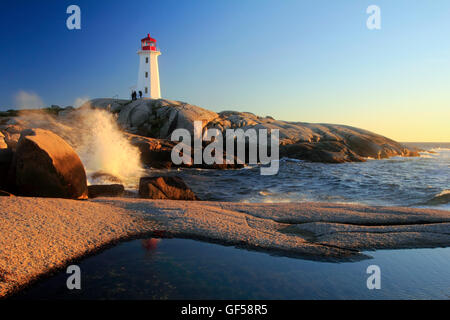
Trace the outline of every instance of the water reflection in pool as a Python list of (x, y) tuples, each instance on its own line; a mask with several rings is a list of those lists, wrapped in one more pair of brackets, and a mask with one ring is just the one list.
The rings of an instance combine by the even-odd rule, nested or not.
[[(69, 291), (66, 287), (67, 274), (62, 272), (52, 277), (41, 281), (15, 297), (19, 299), (217, 299), (411, 299), (450, 299), (450, 248), (402, 250), (387, 250), (368, 253), (375, 258), (358, 262), (335, 263), (311, 261), (271, 255), (186, 239), (146, 239), (127, 242), (83, 260), (80, 264), (82, 275), (82, 290)], [(367, 277), (366, 268), (373, 264), (380, 266), (382, 275), (381, 290), (368, 290), (366, 284)]]

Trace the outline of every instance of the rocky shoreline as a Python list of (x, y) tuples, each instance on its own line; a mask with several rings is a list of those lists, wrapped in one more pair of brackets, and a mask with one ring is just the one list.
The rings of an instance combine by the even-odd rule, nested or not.
[[(77, 109), (69, 107), (63, 109), (55, 106), (47, 109), (22, 111), (14, 113), (15, 117), (0, 117), (0, 189), (17, 195), (71, 198), (88, 198), (86, 169), (92, 169), (91, 155), (99, 150), (103, 152), (101, 161), (94, 159), (93, 164), (97, 170), (105, 170), (106, 174), (116, 174), (106, 169), (116, 170), (118, 166), (127, 167), (124, 178), (130, 175), (137, 175), (141, 166), (155, 168), (169, 168), (174, 166), (171, 156), (172, 150), (178, 142), (169, 140), (172, 132), (176, 129), (185, 129), (193, 134), (194, 122), (201, 122), (204, 128), (215, 128), (224, 134), (227, 129), (254, 129), (279, 130), (280, 157), (284, 157), (326, 163), (361, 162), (369, 158), (380, 159), (395, 156), (419, 156), (418, 152), (410, 149), (392, 140), (365, 130), (342, 125), (326, 124), (316, 124), (280, 121), (268, 116), (262, 117), (246, 112), (227, 111), (216, 113), (187, 103), (162, 99), (142, 99), (134, 101), (111, 99), (93, 99)], [(243, 163), (237, 163), (236, 157), (234, 163), (212, 164), (196, 164), (183, 162), (178, 166), (214, 169), (228, 169), (243, 168)], [(254, 148), (247, 140), (246, 145), (247, 151)], [(116, 143), (114, 153), (107, 150)], [(203, 143), (203, 148), (207, 148), (207, 143)], [(119, 163), (110, 165), (114, 160)]]
[(116, 114), (119, 125), (129, 133), (152, 138), (168, 140), (173, 130), (180, 128), (188, 129), (192, 134), (194, 121), (202, 121), (205, 128), (214, 128), (223, 133), (228, 129), (265, 129), (269, 130), (276, 129), (280, 130), (280, 156), (316, 162), (335, 163), (363, 161), (367, 158), (380, 159), (395, 156), (419, 156), (418, 152), (385, 137), (365, 130), (349, 126), (332, 124), (317, 124), (276, 120), (269, 116), (262, 117), (248, 112), (226, 111), (216, 113), (188, 103), (163, 99), (144, 99), (135, 101), (100, 98), (89, 101), (84, 107), (98, 108)]
[(71, 263), (117, 242), (144, 236), (190, 238), (275, 254), (315, 260), (336, 261), (353, 261), (371, 258), (360, 251), (380, 249), (450, 247), (450, 212), (439, 210), (315, 203), (252, 204), (217, 202), (160, 200), (116, 198), (100, 198), (84, 201), (63, 199), (20, 197), (0, 197), (0, 297), (6, 297), (43, 276), (65, 267)]
[[(269, 116), (261, 117), (248, 112), (226, 111), (218, 113), (187, 103), (163, 99), (141, 99), (136, 101), (104, 98), (90, 100), (78, 109), (70, 107), (60, 108), (56, 106), (43, 110), (47, 117), (46, 121), (36, 116), (37, 110), (7, 113), (0, 115), (0, 149), (7, 147), (14, 148), (18, 141), (21, 131), (27, 128), (37, 128), (50, 129), (66, 140), (67, 129), (73, 127), (75, 123), (80, 121), (83, 110), (89, 109), (104, 110), (113, 116), (131, 144), (139, 148), (142, 162), (149, 167), (165, 168), (173, 165), (170, 159), (170, 152), (176, 143), (170, 140), (171, 133), (176, 129), (186, 129), (192, 133), (195, 121), (201, 121), (204, 128), (215, 128), (224, 134), (227, 129), (268, 129), (266, 130), (278, 129), (280, 133), (280, 157), (285, 157), (316, 162), (333, 163), (366, 161), (367, 158), (380, 159), (396, 156), (419, 156), (418, 150), (412, 149), (383, 136), (361, 129), (345, 125), (292, 122), (276, 120)], [(215, 169), (226, 169), (243, 167), (237, 164), (202, 166)], [(84, 128), (76, 127), (78, 131)]]
[[(0, 297), (7, 296), (44, 275), (119, 241), (141, 236), (190, 238), (301, 258), (335, 261), (350, 261), (370, 258), (361, 250), (450, 246), (450, 212), (424, 209), (377, 207), (323, 203), (246, 204), (242, 203), (201, 201), (179, 177), (145, 177), (143, 168), (172, 168), (171, 153), (176, 142), (169, 140), (171, 133), (179, 127), (192, 132), (194, 121), (202, 121), (204, 128), (216, 128), (223, 132), (228, 129), (280, 129), (280, 156), (317, 162), (336, 163), (364, 160), (368, 157), (378, 159), (394, 156), (418, 156), (417, 152), (385, 137), (360, 129), (347, 126), (280, 121), (243, 112), (228, 111), (217, 113), (178, 101), (145, 99), (134, 101), (111, 99), (94, 99), (80, 108), (55, 108), (0, 115)], [(122, 180), (132, 175), (134, 186), (139, 185), (139, 198), (130, 198)], [(199, 165), (209, 169), (236, 169), (244, 165), (236, 164)], [(93, 181), (100, 180), (99, 184), (88, 183), (89, 178)]]

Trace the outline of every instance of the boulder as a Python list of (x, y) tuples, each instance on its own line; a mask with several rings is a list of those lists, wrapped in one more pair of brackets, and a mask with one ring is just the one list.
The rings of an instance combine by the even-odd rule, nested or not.
[[(20, 133), (26, 128), (19, 124), (6, 124), (8, 125), (3, 125), (0, 129), (3, 136), (3, 139), (6, 145), (10, 148), (15, 149), (17, 144), (20, 137)], [(1, 137), (0, 140), (1, 142)]]
[(17, 195), (44, 197), (70, 198), (77, 199), (86, 199), (88, 195), (87, 183), (85, 170), (81, 161), (78, 156), (69, 144), (57, 135), (50, 131), (41, 129), (30, 129), (22, 131), (16, 150), (11, 170), (11, 176), (13, 180), (15, 190)]
[(0, 133), (0, 149), (4, 149), (8, 148), (8, 145), (6, 144), (5, 137), (1, 131)]
[(183, 200), (199, 200), (192, 190), (187, 186), (181, 178), (177, 177), (165, 176), (167, 177), (144, 177), (140, 179), (139, 188), (139, 194), (141, 198), (160, 199)]
[(106, 172), (98, 171), (96, 172), (95, 172), (90, 175), (90, 179), (91, 179), (97, 183), (103, 184), (107, 183), (120, 184), (122, 183), (121, 179), (114, 175)]
[(123, 185), (121, 184), (111, 184), (109, 185), (92, 185), (88, 186), (88, 194), (89, 198), (104, 197), (118, 197), (123, 195), (125, 190)]
[(13, 197), (14, 195), (6, 191), (0, 190), (0, 197)]
[(173, 166), (171, 158), (171, 153), (173, 148), (177, 143), (169, 140), (152, 138), (144, 137), (136, 135), (128, 134), (127, 136), (131, 144), (139, 148), (142, 163), (148, 167), (157, 168), (169, 168)]
[[(236, 162), (229, 164), (224, 160), (223, 164), (215, 164), (209, 165), (204, 163), (197, 165), (193, 164), (193, 160), (191, 158), (191, 164), (182, 163), (181, 165), (176, 165), (172, 163), (171, 155), (173, 147), (177, 145), (178, 142), (165, 139), (160, 139), (144, 137), (132, 134), (126, 134), (131, 144), (139, 148), (142, 162), (146, 166), (159, 169), (164, 168), (178, 167), (212, 169), (235, 169), (242, 168), (245, 166)], [(224, 159), (226, 158), (226, 153), (224, 153)]]
[(11, 186), (9, 182), (9, 173), (11, 166), (13, 158), (14, 152), (9, 148), (7, 149), (0, 149), (0, 189), (10, 190)]

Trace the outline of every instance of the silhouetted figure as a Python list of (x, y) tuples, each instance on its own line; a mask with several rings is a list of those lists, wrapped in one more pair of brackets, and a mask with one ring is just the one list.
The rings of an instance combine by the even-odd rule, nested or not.
[(142, 91), (139, 91), (139, 94), (141, 100), (142, 98)]
[(135, 91), (132, 91), (131, 98), (132, 96), (132, 100), (136, 100), (137, 99), (137, 95)]

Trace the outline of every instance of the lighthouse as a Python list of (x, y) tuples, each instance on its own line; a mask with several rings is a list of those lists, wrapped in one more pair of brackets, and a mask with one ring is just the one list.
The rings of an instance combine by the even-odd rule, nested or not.
[(143, 97), (157, 99), (161, 98), (160, 87), (159, 73), (158, 64), (158, 57), (161, 53), (157, 49), (156, 44), (156, 40), (150, 37), (149, 33), (146, 38), (141, 39), (141, 49), (137, 52), (139, 57), (139, 63), (138, 80), (136, 88), (136, 92), (142, 91)]

